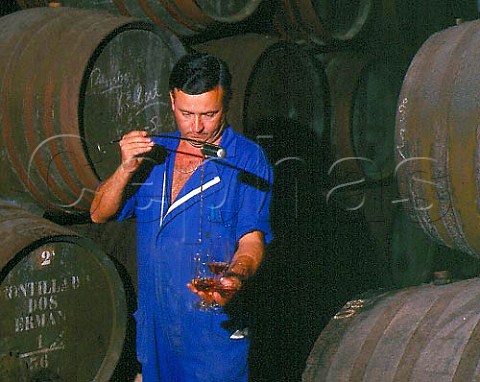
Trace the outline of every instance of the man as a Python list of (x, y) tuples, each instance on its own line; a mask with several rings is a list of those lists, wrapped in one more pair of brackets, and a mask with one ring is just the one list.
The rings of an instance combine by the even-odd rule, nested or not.
[[(149, 137), (145, 131), (133, 131), (125, 135), (120, 142), (122, 164), (97, 190), (91, 208), (92, 221), (102, 223), (112, 218), (123, 219), (136, 216), (139, 284), (138, 307), (135, 316), (137, 323), (137, 355), (142, 365), (143, 382), (247, 381), (248, 338), (243, 337), (233, 328), (225, 329), (229, 317), (223, 312), (205, 312), (194, 308), (194, 303), (201, 298), (224, 305), (231, 298), (216, 292), (210, 296), (197, 290), (191, 283), (191, 263), (195, 253), (206, 250), (207, 243), (226, 238), (235, 252), (229, 268), (221, 281), (224, 285), (236, 288), (255, 273), (263, 257), (265, 244), (271, 240), (269, 217), (272, 177), (272, 170), (260, 148), (227, 125), (226, 113), (231, 93), (231, 76), (225, 63), (214, 56), (206, 54), (193, 54), (182, 57), (173, 69), (169, 80), (171, 107), (179, 131), (168, 138)], [(205, 158), (200, 141), (222, 146), (227, 151), (224, 159)], [(138, 177), (153, 151), (159, 145), (166, 154), (163, 160), (152, 166), (140, 183)]]

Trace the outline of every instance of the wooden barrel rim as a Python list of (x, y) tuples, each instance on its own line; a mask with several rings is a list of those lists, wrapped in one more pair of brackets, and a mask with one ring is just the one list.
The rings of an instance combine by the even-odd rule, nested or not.
[[(348, 29), (344, 31), (336, 31), (334, 23), (328, 23), (328, 20), (322, 19), (322, 15), (319, 15), (316, 8), (311, 0), (284, 0), (284, 9), (288, 20), (287, 22), (297, 30), (295, 34), (299, 34), (316, 44), (322, 45), (326, 45), (330, 44), (334, 41), (344, 42), (353, 40), (363, 31), (373, 12), (372, 0), (365, 0), (360, 3), (361, 8), (357, 15), (356, 19), (350, 24)], [(328, 3), (323, 5), (327, 7)]]
[(333, 57), (327, 64), (326, 70), (332, 101), (332, 113), (330, 135), (330, 140), (335, 159), (343, 162), (341, 165), (346, 172), (361, 175), (363, 172), (356, 159), (356, 155), (354, 150), (349, 127), (351, 122), (352, 104), (353, 96), (358, 83), (358, 79), (362, 71), (368, 63), (369, 58), (364, 55), (350, 54), (343, 54)]
[(182, 25), (197, 32), (201, 32), (207, 27), (216, 23), (213, 20), (200, 10), (200, 9), (194, 0), (187, 0), (180, 2), (173, 1), (169, 0), (162, 0), (162, 3), (170, 14)]
[(252, 15), (256, 11), (263, 0), (249, 0), (246, 5), (242, 9), (242, 10), (234, 14), (230, 14), (227, 16), (221, 16), (217, 14), (210, 12), (206, 10), (202, 0), (195, 0), (196, 7), (202, 10), (203, 14), (214, 20), (218, 22), (225, 23), (235, 23), (240, 22), (245, 20)]

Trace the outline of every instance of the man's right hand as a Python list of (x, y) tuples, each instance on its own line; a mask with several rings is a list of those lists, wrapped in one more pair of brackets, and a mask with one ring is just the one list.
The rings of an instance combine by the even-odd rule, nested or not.
[(90, 210), (90, 215), (93, 222), (100, 223), (107, 222), (121, 207), (125, 188), (142, 162), (146, 153), (150, 152), (155, 144), (145, 131), (132, 131), (123, 136), (119, 143), (121, 150), (121, 155), (122, 163), (112, 175), (99, 186), (94, 195)]
[(123, 136), (119, 143), (121, 150), (122, 167), (123, 171), (130, 173), (135, 172), (143, 161), (143, 155), (151, 151), (155, 144), (145, 131), (139, 131), (135, 130), (128, 133)]

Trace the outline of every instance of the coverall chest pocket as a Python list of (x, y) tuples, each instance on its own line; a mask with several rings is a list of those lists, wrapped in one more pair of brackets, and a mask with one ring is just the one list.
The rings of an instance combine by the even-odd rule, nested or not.
[(220, 224), (225, 228), (229, 229), (235, 226), (237, 221), (237, 214), (238, 214), (236, 210), (218, 208), (210, 209), (209, 218), (209, 222), (213, 224)]

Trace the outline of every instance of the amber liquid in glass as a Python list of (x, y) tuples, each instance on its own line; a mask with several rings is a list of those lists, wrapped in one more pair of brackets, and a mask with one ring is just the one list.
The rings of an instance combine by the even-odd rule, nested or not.
[(197, 290), (205, 293), (209, 295), (213, 295), (213, 294), (216, 289), (217, 284), (218, 286), (218, 280), (215, 279), (211, 277), (206, 277), (204, 278), (192, 279), (192, 284)]
[(226, 262), (222, 262), (218, 261), (220, 262), (209, 262), (208, 265), (209, 271), (214, 274), (219, 275), (223, 274), (226, 270), (227, 269), (229, 264)]

